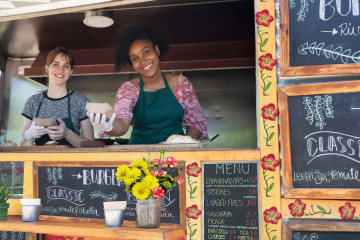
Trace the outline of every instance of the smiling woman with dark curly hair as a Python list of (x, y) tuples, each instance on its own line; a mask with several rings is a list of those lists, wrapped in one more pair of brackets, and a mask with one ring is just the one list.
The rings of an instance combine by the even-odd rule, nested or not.
[(126, 82), (118, 89), (114, 104), (115, 113), (110, 120), (106, 121), (106, 115), (102, 115), (93, 113), (88, 114), (93, 125), (100, 129), (99, 136), (119, 136), (124, 135), (132, 124), (133, 128), (129, 144), (156, 144), (164, 141), (173, 134), (186, 135), (198, 140), (208, 140), (207, 129), (207, 122), (193, 87), (189, 80), (185, 76), (166, 73), (162, 73), (160, 67), (160, 61), (169, 47), (166, 35), (159, 29), (153, 26), (133, 25), (127, 28), (117, 39), (114, 53), (116, 69), (120, 69), (128, 64), (140, 75)]

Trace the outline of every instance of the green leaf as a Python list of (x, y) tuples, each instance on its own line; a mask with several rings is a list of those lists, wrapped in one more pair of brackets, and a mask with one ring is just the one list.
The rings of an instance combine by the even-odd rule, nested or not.
[(269, 141), (273, 138), (275, 133), (273, 132), (272, 132), (269, 137), (268, 140)]
[(264, 91), (268, 90), (272, 84), (272, 82), (269, 82), (264, 89)]
[(191, 192), (191, 194), (195, 193), (198, 187), (197, 186), (195, 187), (194, 188)]
[(272, 183), (269, 187), (268, 192), (269, 192), (273, 189), (274, 185), (274, 183)]
[(277, 236), (275, 236), (271, 239), (274, 240), (278, 239), (277, 238)]
[(319, 205), (317, 206), (320, 211), (325, 212), (327, 211), (321, 206)]
[(269, 39), (267, 37), (262, 44), (262, 46), (265, 46), (267, 43)]
[(193, 232), (193, 236), (196, 234), (197, 230), (196, 228)]

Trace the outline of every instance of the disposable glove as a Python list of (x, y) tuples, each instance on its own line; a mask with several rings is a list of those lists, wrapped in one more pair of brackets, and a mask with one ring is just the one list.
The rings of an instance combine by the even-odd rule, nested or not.
[(106, 132), (110, 132), (113, 128), (113, 123), (115, 119), (116, 115), (116, 113), (113, 113), (113, 114), (109, 120), (110, 121), (106, 121), (106, 115), (104, 114), (96, 113), (96, 115), (93, 114), (95, 113), (89, 113), (89, 112), (87, 113), (93, 126), (97, 128)]
[(24, 135), (27, 140), (32, 142), (36, 139), (39, 138), (45, 134), (46, 134), (46, 128), (45, 130), (44, 126), (37, 126), (34, 121), (33, 121), (29, 129), (26, 130)]

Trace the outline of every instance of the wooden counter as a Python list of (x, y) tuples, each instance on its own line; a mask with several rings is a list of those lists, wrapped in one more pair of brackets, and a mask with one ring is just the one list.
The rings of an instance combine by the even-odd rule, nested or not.
[(135, 222), (124, 221), (123, 226), (121, 227), (106, 227), (104, 223), (65, 222), (52, 222), (48, 221), (26, 222), (22, 222), (21, 216), (9, 216), (9, 219), (5, 221), (0, 221), (0, 231), (16, 231), (47, 234), (64, 235), (64, 234), (72, 236), (95, 237), (103, 238), (120, 239), (128, 240), (133, 239), (147, 239), (186, 240), (186, 234), (185, 227), (175, 224), (161, 224), (159, 228), (136, 228)]

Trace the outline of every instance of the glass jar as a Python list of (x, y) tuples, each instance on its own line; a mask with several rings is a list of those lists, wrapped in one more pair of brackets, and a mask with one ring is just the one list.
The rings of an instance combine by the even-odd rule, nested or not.
[(160, 226), (161, 210), (161, 199), (148, 198), (150, 199), (142, 200), (137, 200), (136, 209), (136, 226), (142, 228), (156, 228)]

